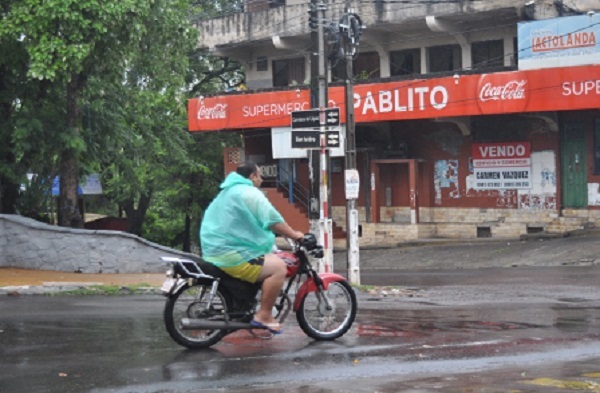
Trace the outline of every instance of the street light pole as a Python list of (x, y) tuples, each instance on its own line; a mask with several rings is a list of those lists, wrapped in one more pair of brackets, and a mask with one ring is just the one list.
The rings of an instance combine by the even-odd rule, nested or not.
[(325, 51), (324, 33), (325, 13), (326, 7), (322, 0), (317, 4), (318, 24), (318, 59), (319, 63), (318, 68), (318, 105), (320, 112), (320, 167), (321, 171), (320, 176), (320, 222), (319, 222), (321, 242), (324, 248), (324, 264), (323, 269), (325, 273), (333, 272), (333, 248), (332, 221), (329, 215), (329, 190), (328, 186), (329, 178), (328, 174), (329, 150), (327, 146), (325, 109), (327, 108), (327, 73)]
[(344, 50), (346, 63), (346, 81), (345, 85), (346, 95), (346, 137), (345, 170), (346, 197), (347, 201), (346, 212), (347, 227), (346, 231), (348, 279), (350, 283), (360, 285), (359, 250), (358, 227), (358, 211), (356, 207), (356, 199), (358, 198), (359, 176), (357, 172), (354, 109), (353, 78), (353, 59), (363, 26), (359, 17), (348, 9), (339, 26), (345, 42)]

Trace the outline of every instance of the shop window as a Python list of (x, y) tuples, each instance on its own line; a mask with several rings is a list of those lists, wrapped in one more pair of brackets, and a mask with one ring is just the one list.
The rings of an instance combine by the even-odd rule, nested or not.
[(431, 73), (442, 72), (459, 71), (462, 67), (462, 62), (461, 47), (458, 45), (446, 45), (442, 46), (436, 46), (427, 48), (428, 54), (428, 72)]
[(472, 62), (472, 69), (477, 70), (485, 70), (485, 69), (502, 67), (504, 64), (504, 45), (502, 40), (495, 40), (491, 41), (474, 42), (471, 46)]
[(305, 63), (303, 58), (297, 58), (299, 59), (274, 60), (272, 64), (273, 74), (273, 87), (279, 87), (299, 84), (303, 84), (305, 79)]
[(600, 174), (600, 118), (596, 118), (598, 119), (595, 119), (594, 128), (594, 174)]
[(412, 49), (397, 51), (390, 52), (390, 72), (392, 76), (409, 75), (420, 74), (421, 64), (420, 48)]

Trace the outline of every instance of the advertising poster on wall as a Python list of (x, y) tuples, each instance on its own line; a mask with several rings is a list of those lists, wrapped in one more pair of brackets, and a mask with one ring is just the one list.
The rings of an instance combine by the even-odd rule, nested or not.
[(474, 189), (479, 190), (522, 189), (529, 189), (532, 187), (531, 158), (530, 146), (529, 142), (505, 142), (503, 143), (481, 143), (473, 144), (473, 166), (475, 182)]
[(597, 44), (597, 40), (600, 33), (600, 14), (592, 13), (588, 15), (571, 16), (518, 23), (518, 65), (520, 70), (535, 69), (554, 67), (566, 67), (591, 64), (597, 64), (600, 60), (600, 50)]

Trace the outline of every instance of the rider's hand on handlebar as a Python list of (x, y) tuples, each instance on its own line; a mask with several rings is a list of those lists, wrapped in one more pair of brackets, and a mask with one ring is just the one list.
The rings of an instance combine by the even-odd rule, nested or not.
[(295, 233), (293, 239), (293, 240), (297, 242), (301, 241), (304, 237), (304, 235), (303, 233), (299, 231), (295, 231)]

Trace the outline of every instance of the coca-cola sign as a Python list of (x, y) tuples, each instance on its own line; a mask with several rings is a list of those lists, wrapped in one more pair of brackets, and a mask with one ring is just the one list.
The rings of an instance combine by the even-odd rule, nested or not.
[(527, 85), (528, 81), (522, 74), (518, 73), (505, 73), (482, 75), (479, 81), (478, 88), (478, 104), (480, 109), (484, 114), (491, 113), (517, 112), (522, 111), (526, 108), (528, 101)]
[(227, 119), (227, 110), (228, 104), (221, 104), (223, 103), (216, 104), (211, 107), (207, 107), (203, 104), (199, 103), (197, 114), (197, 120), (222, 119)]

